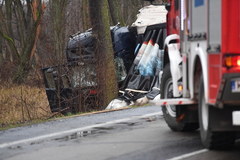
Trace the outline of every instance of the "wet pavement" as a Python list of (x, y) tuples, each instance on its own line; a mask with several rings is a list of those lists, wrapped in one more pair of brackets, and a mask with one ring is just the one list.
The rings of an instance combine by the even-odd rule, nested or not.
[[(125, 159), (137, 160), (141, 159), (146, 160), (185, 159), (189, 160), (204, 159), (220, 160), (229, 159), (235, 160), (240, 159), (240, 143), (237, 143), (233, 149), (228, 151), (212, 151), (204, 150), (201, 144), (198, 131), (187, 133), (172, 132), (167, 126), (158, 107), (156, 106), (147, 106), (145, 107), (137, 108), (114, 112), (104, 113), (67, 119), (59, 120), (42, 124), (8, 130), (0, 133), (1, 137), (0, 141), (0, 145), (22, 139), (32, 138), (37, 137), (29, 133), (36, 133), (35, 129), (40, 132), (51, 134), (57, 131), (64, 133), (54, 136), (50, 136), (42, 139), (38, 139), (0, 148), (0, 160), (49, 160), (67, 160), (71, 159), (86, 160), (112, 160), (127, 160)], [(79, 128), (79, 126), (82, 130), (65, 134), (64, 130), (69, 129), (74, 129), (74, 125)], [(5, 135), (8, 140), (3, 139)], [(20, 131), (18, 133), (13, 131)], [(19, 138), (15, 136), (20, 135)], [(26, 132), (25, 137), (23, 134)]]
[(5, 131), (0, 131), (0, 144), (18, 140), (23, 139), (40, 136), (57, 132), (73, 129), (87, 126), (92, 125), (99, 124), (115, 120), (122, 119), (134, 116), (140, 116), (146, 114), (158, 112), (162, 111), (160, 110), (162, 109), (158, 106), (149, 106), (145, 107), (137, 108), (132, 108), (113, 112), (109, 112), (98, 114), (87, 115), (64, 119), (59, 119), (39, 124), (36, 124), (28, 126), (10, 129)]

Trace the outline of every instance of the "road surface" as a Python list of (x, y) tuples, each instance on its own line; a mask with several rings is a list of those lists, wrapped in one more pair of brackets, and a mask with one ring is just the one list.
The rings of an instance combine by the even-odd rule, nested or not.
[(219, 160), (240, 160), (240, 144), (238, 141), (232, 150), (224, 151), (210, 151), (202, 147), (200, 140), (198, 131), (190, 133), (182, 133), (172, 132), (167, 126), (162, 116), (161, 109), (159, 106), (144, 106), (146, 107), (133, 108), (125, 110), (89, 115), (57, 120), (40, 124), (12, 129), (0, 132), (0, 159), (3, 160), (87, 160), (154, 160), (198, 160), (204, 159)]

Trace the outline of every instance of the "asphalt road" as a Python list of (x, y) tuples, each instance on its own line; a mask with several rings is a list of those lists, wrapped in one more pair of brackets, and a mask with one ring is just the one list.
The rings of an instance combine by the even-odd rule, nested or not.
[(122, 160), (181, 160), (209, 160), (240, 160), (240, 144), (238, 141), (233, 149), (226, 151), (210, 151), (203, 148), (200, 142), (198, 131), (190, 133), (182, 133), (172, 132), (165, 123), (161, 113), (161, 108), (157, 106), (145, 106), (147, 107), (136, 108), (119, 111), (90, 115), (58, 120), (36, 125), (12, 129), (0, 132), (0, 159), (3, 160), (73, 160)]

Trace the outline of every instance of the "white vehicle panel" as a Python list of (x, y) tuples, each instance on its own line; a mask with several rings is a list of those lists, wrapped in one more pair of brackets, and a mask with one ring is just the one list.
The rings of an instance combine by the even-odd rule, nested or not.
[(207, 42), (205, 41), (195, 41), (190, 44), (191, 46), (191, 52), (189, 55), (189, 82), (190, 88), (189, 86), (190, 92), (190, 98), (195, 98), (194, 95), (194, 75), (195, 65), (197, 57), (199, 57), (201, 62), (202, 71), (204, 84), (205, 96), (206, 101), (208, 101), (208, 73), (207, 75), (208, 68), (208, 64), (207, 51), (206, 53), (207, 47)]

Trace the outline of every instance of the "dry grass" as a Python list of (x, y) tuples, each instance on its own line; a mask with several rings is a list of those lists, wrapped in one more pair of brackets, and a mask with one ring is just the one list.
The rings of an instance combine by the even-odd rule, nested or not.
[(44, 88), (32, 87), (25, 85), (12, 85), (6, 84), (8, 85), (4, 85), (0, 86), (0, 127), (5, 127), (12, 124), (17, 124), (29, 121), (38, 120), (44, 119), (50, 116), (51, 114), (48, 102)]

